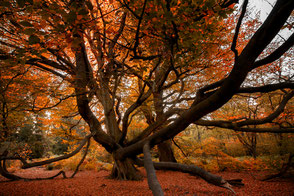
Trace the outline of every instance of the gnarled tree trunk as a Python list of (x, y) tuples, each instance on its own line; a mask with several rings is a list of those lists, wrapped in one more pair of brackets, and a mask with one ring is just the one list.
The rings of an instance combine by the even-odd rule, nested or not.
[(171, 143), (171, 142), (172, 141), (168, 140), (166, 141), (165, 141), (157, 145), (159, 154), (159, 161), (162, 162), (177, 162), (175, 158)]
[(125, 180), (140, 180), (142, 179), (142, 175), (140, 173), (134, 165), (134, 161), (132, 159), (128, 158), (127, 158), (123, 160), (118, 160), (114, 158), (114, 163), (110, 176), (110, 178), (114, 179)]

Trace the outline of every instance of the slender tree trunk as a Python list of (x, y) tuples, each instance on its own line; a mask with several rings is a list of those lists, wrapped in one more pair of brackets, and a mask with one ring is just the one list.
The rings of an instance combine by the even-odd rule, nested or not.
[(243, 146), (245, 150), (246, 154), (246, 155), (251, 156), (255, 159), (256, 159), (257, 155), (257, 135), (255, 134), (251, 134), (247, 133), (245, 134), (241, 134), (243, 135), (237, 134), (237, 137), (240, 142)]
[[(167, 77), (168, 74), (170, 70), (170, 66), (172, 66), (168, 63), (164, 63), (156, 69), (155, 74), (155, 84), (153, 91), (154, 102), (153, 100), (156, 116), (156, 120), (160, 119), (164, 113), (164, 106), (163, 101), (164, 103), (163, 95), (163, 91), (161, 88), (165, 80), (164, 78)], [(159, 153), (159, 158), (160, 162), (164, 161), (165, 162), (176, 162), (170, 140), (167, 140), (157, 145)]]
[(7, 139), (8, 137), (8, 126), (6, 122), (8, 114), (7, 116), (7, 113), (5, 97), (2, 94), (3, 100), (1, 100), (2, 102), (1, 112), (2, 114), (1, 113), (2, 117), (2, 133), (0, 133), (0, 141), (3, 140), (3, 141)]

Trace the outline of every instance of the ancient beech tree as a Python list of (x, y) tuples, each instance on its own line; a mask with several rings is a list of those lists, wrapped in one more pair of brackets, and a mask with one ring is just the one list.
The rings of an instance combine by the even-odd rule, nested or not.
[[(147, 171), (149, 185), (155, 195), (163, 194), (153, 169), (170, 169), (194, 174), (215, 185), (230, 189), (232, 182), (211, 174), (197, 167), (168, 162), (153, 163), (150, 156), (150, 148), (170, 140), (193, 123), (206, 126), (216, 126), (241, 131), (293, 132), (293, 127), (250, 127), (250, 125), (259, 125), (270, 123), (282, 113), (287, 103), (294, 95), (293, 91), (294, 83), (290, 76), (288, 80), (250, 86), (242, 85), (254, 70), (264, 68), (280, 58), (294, 45), (294, 33), (268, 54), (267, 49), (282, 28), (288, 25), (294, 6), (294, 0), (278, 0), (267, 18), (249, 38), (243, 48), (238, 47), (238, 38), (249, 0), (244, 1), (232, 38), (227, 38), (230, 31), (226, 30), (227, 16), (232, 12), (237, 1), (229, 0), (179, 1), (171, 0), (159, 1), (147, 0), (133, 1), (119, 0), (115, 1), (83, 0), (73, 1), (61, 0), (47, 1), (27, 0), (5, 1), (1, 2), (0, 51), (1, 64), (37, 69), (47, 73), (51, 80), (59, 81), (55, 93), (52, 89), (46, 105), (30, 103), (34, 111), (57, 107), (62, 102), (74, 97), (78, 113), (87, 124), (90, 132), (77, 149), (67, 155), (39, 162), (28, 162), (19, 156), (11, 156), (7, 152), (1, 156), (0, 174), (12, 179), (20, 179), (6, 171), (5, 164), (6, 159), (21, 159), (23, 169), (46, 164), (67, 158), (76, 154), (92, 138), (112, 154), (114, 162), (112, 173), (113, 178), (133, 180), (141, 178), (134, 164), (143, 165), (137, 155), (144, 153), (144, 165)], [(246, 118), (236, 121), (212, 121), (207, 116), (220, 108), (238, 94), (267, 93), (280, 90), (286, 95), (275, 111), (262, 119), (250, 119)], [(134, 137), (129, 136), (130, 127), (135, 116), (141, 116), (147, 121), (146, 126)], [(220, 51), (216, 48), (227, 49), (229, 44), (231, 54), (222, 59), (214, 59)]]

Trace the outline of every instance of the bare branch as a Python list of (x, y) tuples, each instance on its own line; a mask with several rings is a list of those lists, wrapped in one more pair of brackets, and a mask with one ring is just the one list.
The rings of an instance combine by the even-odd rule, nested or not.
[(263, 124), (271, 122), (276, 118), (284, 111), (285, 107), (288, 102), (294, 95), (294, 91), (293, 91), (286, 95), (285, 95), (283, 99), (275, 111), (268, 116), (262, 119), (258, 119), (246, 120), (239, 122), (234, 123), (239, 127), (247, 125), (254, 125)]
[(39, 68), (44, 71), (47, 71), (57, 76), (61, 77), (61, 78), (66, 80), (67, 78), (66, 76), (54, 70), (40, 64), (41, 63), (36, 62), (32, 62), (29, 61), (25, 63), (38, 67), (36, 68)]
[(134, 57), (138, 56), (137, 55), (137, 49), (139, 45), (139, 38), (141, 23), (142, 22), (145, 11), (146, 3), (147, 5), (147, 0), (145, 0), (144, 3), (141, 14), (138, 19), (139, 19), (136, 31), (135, 39), (135, 43), (133, 49)]
[(235, 128), (234, 131), (239, 132), (244, 132), (261, 133), (294, 133), (294, 128), (245, 128), (241, 127), (243, 128)]
[(74, 172), (71, 176), (72, 179), (76, 174), (78, 171), (80, 166), (83, 162), (85, 159), (88, 152), (88, 151), (90, 144), (91, 138), (89, 138), (87, 144), (84, 154), (82, 158), (76, 168)]
[(225, 0), (222, 2), (223, 3), (219, 5), (223, 8), (226, 8), (233, 4), (237, 3), (240, 1), (238, 0)]
[(42, 161), (30, 163), (27, 163), (22, 166), (22, 169), (25, 169), (33, 167), (40, 166), (54, 162), (69, 158), (70, 157), (71, 157), (78, 153), (82, 148), (89, 140), (89, 139), (94, 136), (91, 134), (87, 136), (80, 142), (80, 144), (75, 150), (68, 154), (62, 155), (64, 156), (57, 157), (50, 159)]
[(249, 127), (245, 127), (243, 126), (254, 125), (259, 125), (267, 123), (270, 123), (282, 113), (287, 103), (294, 95), (294, 91), (293, 91), (284, 96), (284, 97), (279, 106), (275, 111), (266, 117), (261, 119), (247, 119), (242, 121), (236, 122), (232, 121), (216, 120), (197, 120), (194, 124), (205, 126), (212, 126), (229, 129), (236, 131), (245, 132), (268, 133), (293, 133), (294, 131), (293, 127), (287, 128), (279, 128), (271, 127), (267, 128)]
[(129, 10), (138, 20), (140, 17), (140, 16), (135, 13), (128, 5), (125, 0), (123, 0), (123, 2), (120, 0), (118, 1)]
[(288, 82), (282, 82), (284, 83), (270, 84), (258, 87), (244, 87), (239, 89), (238, 92), (239, 93), (256, 93), (258, 92), (263, 93), (275, 91), (280, 89), (284, 89), (288, 88), (290, 89), (294, 89), (294, 83)]
[(125, 25), (125, 24), (127, 13), (125, 13), (127, 12), (123, 13), (122, 18), (120, 24), (120, 26), (115, 36), (112, 40), (112, 41), (109, 46), (109, 53), (112, 58), (114, 58), (114, 55), (113, 57), (114, 53), (113, 53), (114, 51), (113, 50), (115, 45), (118, 41), (119, 38), (123, 32)]
[(242, 7), (242, 11), (240, 16), (236, 27), (235, 32), (233, 39), (232, 45), (231, 46), (231, 50), (234, 52), (235, 56), (235, 62), (237, 61), (238, 57), (238, 50), (237, 52), (236, 47), (238, 36), (240, 29), (242, 21), (245, 15), (248, 2), (248, 0), (244, 0), (243, 6)]
[(122, 120), (123, 125), (122, 126), (122, 135), (120, 141), (121, 143), (125, 138), (127, 133), (127, 129), (129, 124), (129, 115), (136, 109), (140, 106), (143, 105), (141, 104), (151, 96), (152, 92), (151, 87), (148, 91), (148, 92), (141, 94), (141, 96), (139, 96), (135, 103), (130, 106), (125, 113)]
[(276, 50), (266, 57), (262, 59), (257, 61), (253, 64), (252, 69), (254, 69), (258, 67), (263, 66), (263, 65), (271, 63), (278, 59), (288, 50), (292, 47), (293, 47), (294, 43), (294, 33), (292, 33), (292, 35), (279, 47)]

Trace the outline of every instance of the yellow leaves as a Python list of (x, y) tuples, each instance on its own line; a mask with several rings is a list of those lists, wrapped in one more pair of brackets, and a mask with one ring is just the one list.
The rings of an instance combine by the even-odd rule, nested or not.
[[(110, 155), (106, 152), (104, 148), (96, 143), (97, 142), (94, 143), (92, 142), (89, 149), (88, 155), (84, 161), (80, 168), (80, 170), (85, 170), (83, 169), (89, 170), (93, 170), (98, 171), (103, 170), (110, 171), (112, 168), (111, 159)], [(51, 167), (52, 165), (54, 169), (61, 168), (68, 170), (75, 170), (78, 164), (82, 158), (83, 154), (81, 153), (82, 151), (81, 152), (71, 158), (56, 162), (51, 164)], [(73, 150), (73, 147), (72, 149), (69, 150)]]

